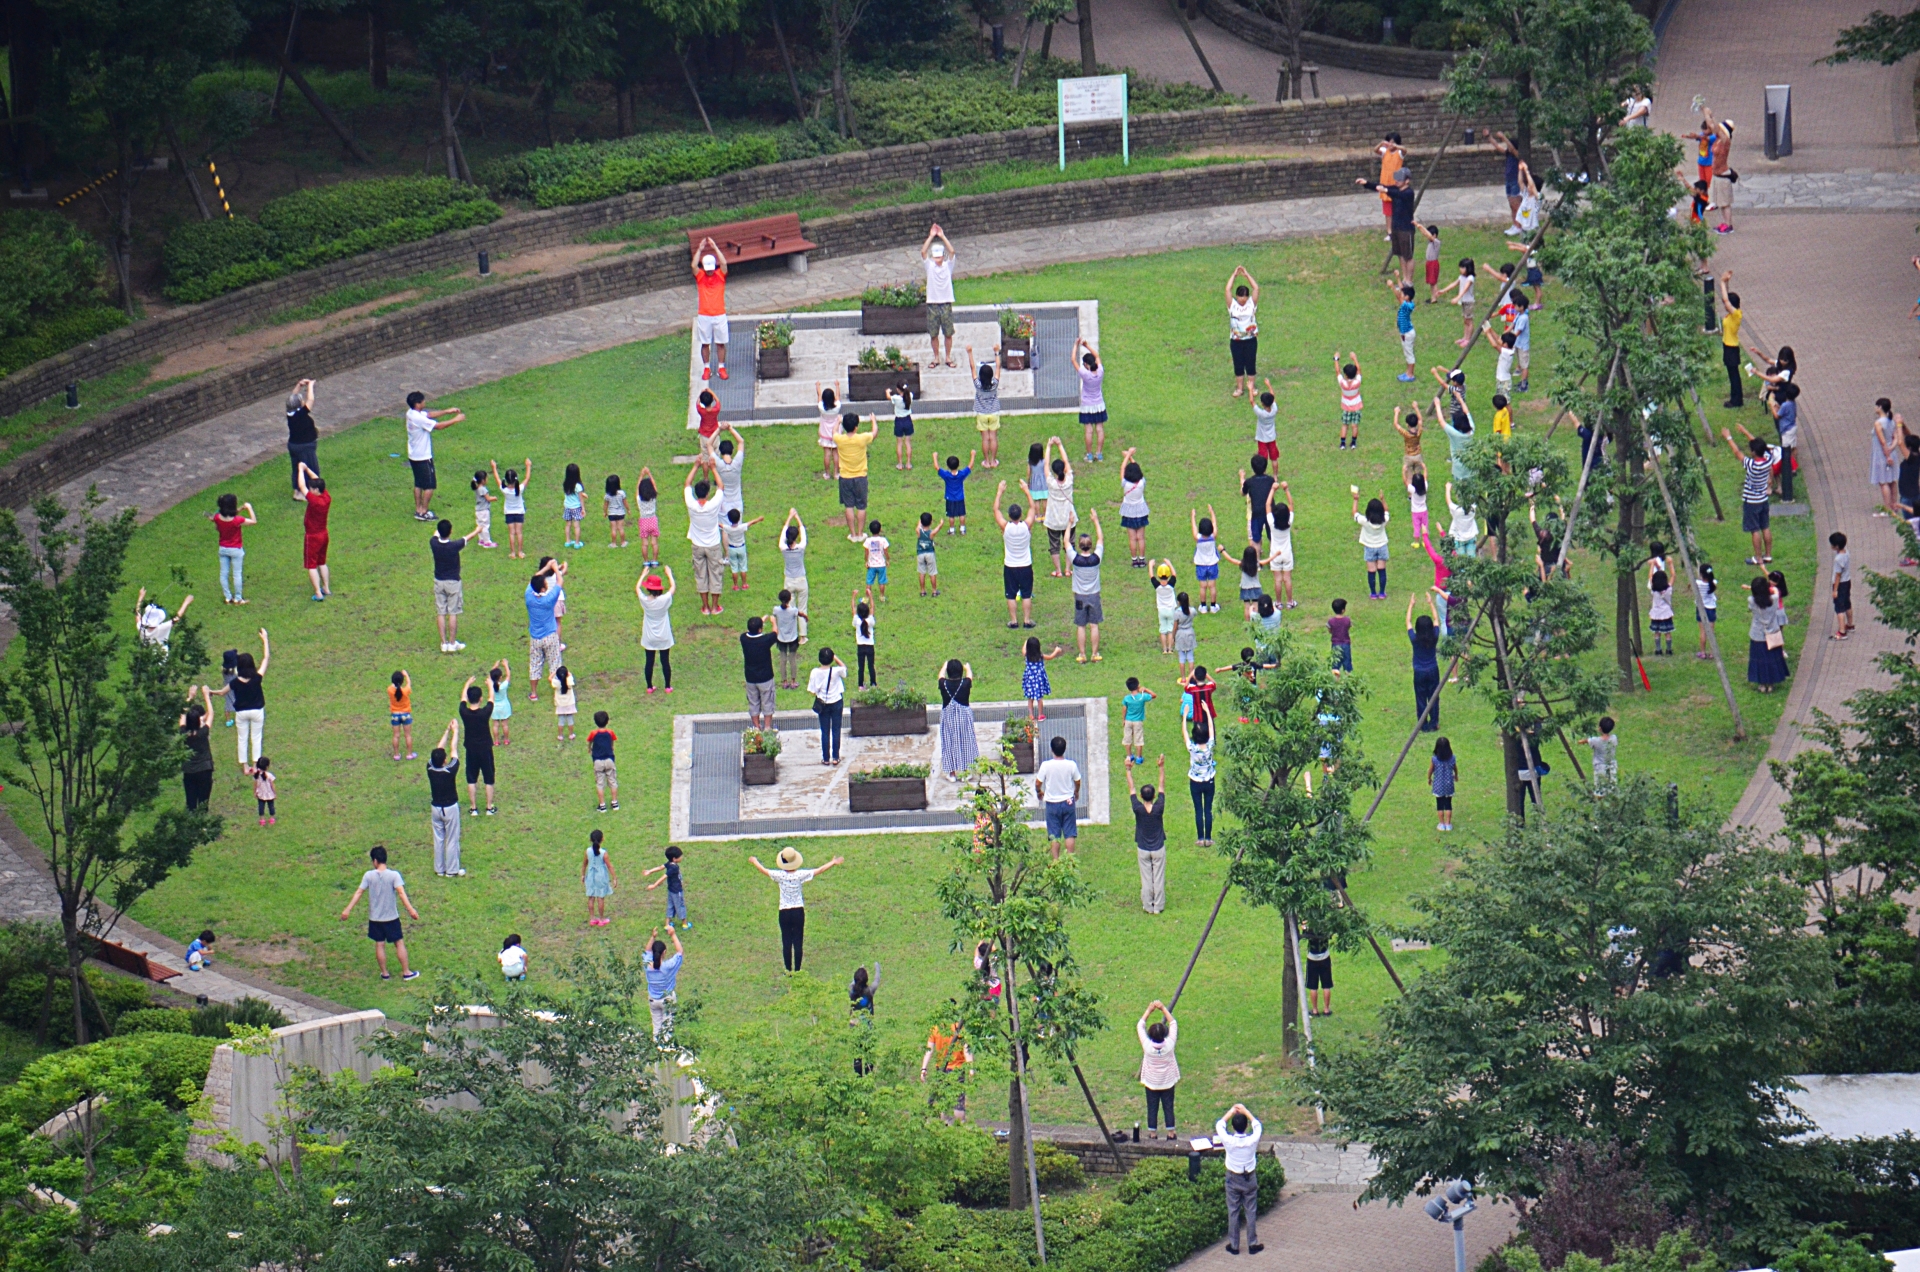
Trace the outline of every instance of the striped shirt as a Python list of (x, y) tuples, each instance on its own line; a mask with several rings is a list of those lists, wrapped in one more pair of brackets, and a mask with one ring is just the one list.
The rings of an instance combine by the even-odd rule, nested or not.
[(1745, 474), (1742, 491), (1742, 502), (1752, 504), (1764, 504), (1769, 502), (1772, 467), (1771, 458), (1754, 458), (1749, 456), (1744, 459)]
[(1360, 411), (1363, 406), (1360, 386), (1362, 377), (1356, 376), (1350, 380), (1343, 375), (1336, 378), (1340, 393), (1341, 410), (1346, 411)]

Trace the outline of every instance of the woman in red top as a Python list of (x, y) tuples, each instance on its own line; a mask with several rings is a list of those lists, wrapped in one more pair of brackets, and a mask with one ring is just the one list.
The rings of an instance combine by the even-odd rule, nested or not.
[(322, 601), (331, 595), (327, 555), (329, 539), (328, 522), (331, 500), (324, 480), (303, 462), (297, 462), (297, 491), (306, 502), (304, 521), (304, 564), (309, 573), (314, 589), (313, 601)]
[(226, 603), (244, 605), (243, 587), (244, 549), (242, 543), (242, 526), (258, 523), (251, 503), (238, 504), (235, 494), (223, 494), (218, 497), (216, 513), (208, 515), (217, 527), (220, 582)]

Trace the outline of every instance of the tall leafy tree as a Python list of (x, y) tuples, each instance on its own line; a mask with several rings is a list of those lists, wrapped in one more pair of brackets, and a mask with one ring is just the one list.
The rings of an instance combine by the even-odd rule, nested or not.
[(855, 123), (846, 74), (846, 61), (849, 42), (872, 0), (818, 0), (821, 24), (828, 41), (831, 66), (831, 89), (835, 108), (836, 124), (841, 138), (853, 137)]
[(135, 510), (101, 521), (86, 507), (76, 519), (50, 495), (34, 502), (35, 534), (28, 536), (11, 510), (0, 510), (0, 599), (18, 623), (17, 655), (0, 677), (0, 711), (18, 724), (0, 763), (0, 778), (29, 794), (39, 818), (36, 828), (61, 902), (61, 924), (77, 1041), (89, 1040), (89, 990), (82, 970), (94, 937), (104, 935), (133, 902), (189, 861), (194, 850), (220, 836), (221, 820), (207, 811), (160, 805), (161, 793), (177, 779), (186, 752), (175, 728), (188, 685), (206, 664), (205, 646), (197, 626), (184, 619), (175, 625), (169, 647), (139, 642), (123, 649), (122, 587)]
[(514, 0), (512, 35), (514, 53), (521, 74), (533, 87), (533, 105), (540, 116), (548, 147), (557, 145), (552, 116), (560, 97), (575, 84), (599, 75), (611, 66), (610, 47), (615, 32), (610, 18), (586, 0)]
[(1920, 50), (1920, 7), (1898, 16), (1874, 9), (1862, 23), (1842, 29), (1836, 39), (1834, 53), (1824, 60), (1835, 65), (1851, 61), (1872, 61), (1891, 66)]
[(194, 77), (238, 42), (246, 25), (233, 0), (39, 0), (56, 33), (41, 114), (62, 151), (115, 174), (110, 185), (114, 216), (109, 250), (119, 279), (122, 303), (130, 317), (135, 312), (130, 275), (133, 226), (132, 194), (137, 177), (136, 162), (153, 153)]
[(1634, 1144), (1654, 1193), (1676, 1209), (1737, 1193), (1797, 1124), (1787, 1101), (1807, 1024), (1829, 991), (1824, 952), (1804, 928), (1804, 893), (1795, 881), (1794, 851), (1726, 829), (1717, 810), (1687, 803), (1636, 775), (1591, 799), (1566, 802), (1549, 819), (1507, 824), (1501, 837), (1465, 854), (1456, 874), (1414, 903), (1421, 916), (1412, 931), (1446, 952), (1400, 997), (1384, 1004), (1378, 1036), (1321, 1056), (1317, 1092), (1342, 1137), (1368, 1142), (1382, 1168), (1367, 1189), (1372, 1198), (1400, 1198), (1443, 1178), (1469, 1177), (1484, 1191), (1537, 1196), (1542, 1165), (1559, 1145), (1581, 1142)]

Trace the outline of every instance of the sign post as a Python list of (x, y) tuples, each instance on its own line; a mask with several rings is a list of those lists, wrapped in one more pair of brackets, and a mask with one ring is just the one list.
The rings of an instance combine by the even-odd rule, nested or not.
[(1119, 120), (1121, 127), (1123, 162), (1130, 166), (1128, 106), (1128, 77), (1125, 73), (1107, 76), (1064, 78), (1057, 81), (1059, 166), (1063, 171), (1066, 163), (1065, 128), (1068, 123), (1075, 123)]

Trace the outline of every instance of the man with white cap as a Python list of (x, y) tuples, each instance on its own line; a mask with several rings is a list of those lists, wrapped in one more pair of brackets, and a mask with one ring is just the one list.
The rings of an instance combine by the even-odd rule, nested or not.
[(779, 917), (782, 945), (783, 965), (788, 972), (800, 972), (803, 963), (805, 918), (803, 884), (843, 861), (838, 855), (822, 866), (814, 869), (805, 869), (802, 854), (792, 847), (785, 847), (776, 856), (777, 869), (768, 869), (755, 857), (749, 856), (750, 863), (777, 884), (780, 894)]
[[(953, 247), (940, 225), (933, 223), (920, 251), (926, 268), (926, 297), (932, 365), (956, 366), (952, 357), (954, 333), (953, 308)], [(945, 357), (941, 358), (940, 341), (943, 334), (945, 339)]]
[(714, 350), (718, 355), (717, 375), (722, 380), (729, 379), (725, 361), (729, 333), (725, 301), (725, 282), (728, 270), (724, 254), (710, 236), (703, 239), (694, 250), (692, 264), (698, 297), (698, 304), (695, 322), (695, 339), (701, 348), (702, 365), (701, 380), (709, 380), (714, 373)]

